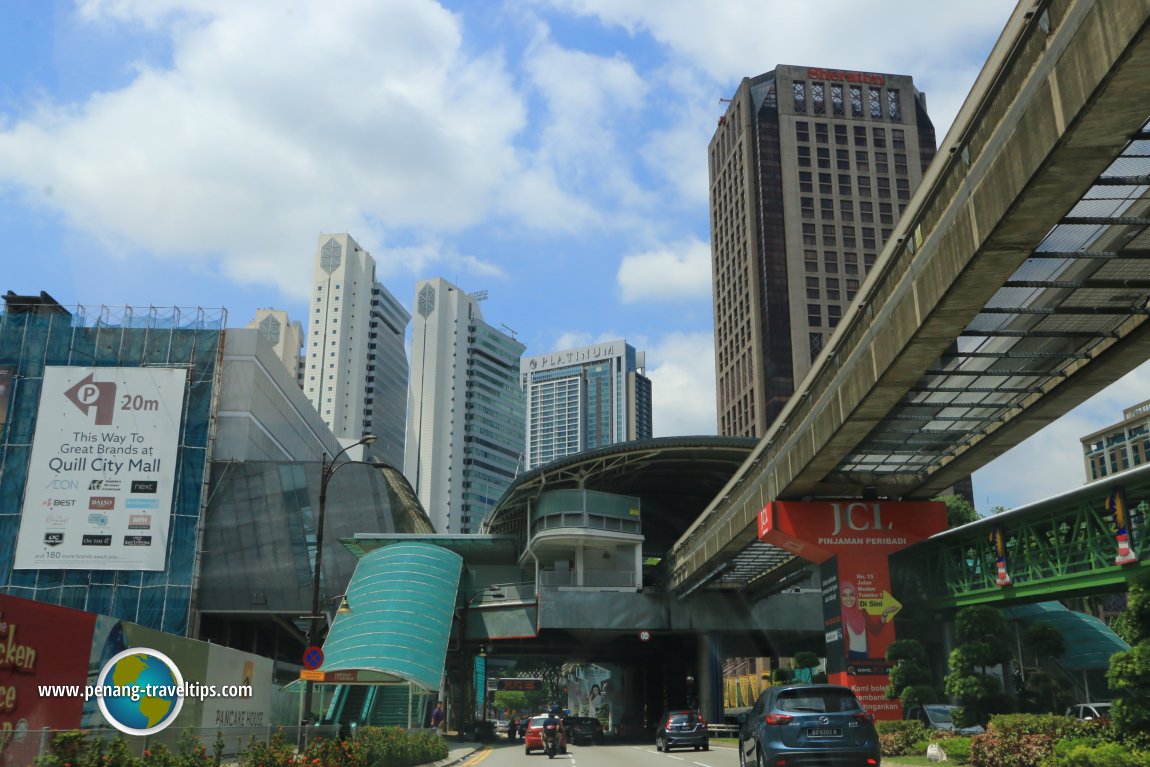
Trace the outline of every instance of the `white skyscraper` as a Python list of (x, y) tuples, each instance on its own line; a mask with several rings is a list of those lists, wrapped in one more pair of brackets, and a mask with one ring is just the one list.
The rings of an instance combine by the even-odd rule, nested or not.
[(404, 471), (440, 534), (475, 532), (521, 467), (524, 438), (524, 400), (518, 383), (519, 361), (525, 347), (514, 338), (485, 323), (477, 299), (441, 278), (418, 282), (413, 327), (412, 358)]
[(351, 444), (368, 432), (378, 438), (368, 449), (370, 454), (398, 468), (403, 464), (404, 425), (406, 414), (408, 365), (403, 341), (410, 315), (375, 278), (375, 260), (347, 234), (321, 234), (319, 238), (308, 327), (306, 362), (302, 383), (306, 394), (342, 444)]

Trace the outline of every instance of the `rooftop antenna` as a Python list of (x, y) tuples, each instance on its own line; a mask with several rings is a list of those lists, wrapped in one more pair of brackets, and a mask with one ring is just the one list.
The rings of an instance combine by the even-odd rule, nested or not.
[(505, 324), (501, 323), (500, 327), (508, 333), (515, 340), (517, 340), (517, 331), (516, 331)]

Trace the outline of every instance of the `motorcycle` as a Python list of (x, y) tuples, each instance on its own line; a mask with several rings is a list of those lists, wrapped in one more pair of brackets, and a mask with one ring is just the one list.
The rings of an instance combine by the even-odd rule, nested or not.
[(549, 758), (554, 758), (557, 753), (559, 753), (561, 740), (559, 728), (560, 724), (558, 720), (553, 720), (545, 723), (543, 726), (542, 738), (545, 752)]

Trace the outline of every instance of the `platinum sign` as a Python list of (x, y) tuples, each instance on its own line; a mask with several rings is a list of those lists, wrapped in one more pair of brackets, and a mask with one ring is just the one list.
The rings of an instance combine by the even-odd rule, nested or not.
[(163, 570), (175, 477), (179, 431), (187, 374), (180, 369), (47, 367), (44, 374), (14, 566), (23, 569)]

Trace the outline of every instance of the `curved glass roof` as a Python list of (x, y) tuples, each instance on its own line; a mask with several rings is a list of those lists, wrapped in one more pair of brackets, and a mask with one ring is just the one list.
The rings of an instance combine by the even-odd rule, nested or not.
[[(414, 542), (392, 544), (367, 553), (359, 561), (346, 594), (347, 608), (338, 614), (324, 645), (325, 660), (321, 668), (327, 681), (369, 683), (408, 682), (430, 691), (439, 690), (463, 562), (459, 555), (439, 546)], [(346, 673), (333, 678), (334, 671)]]

